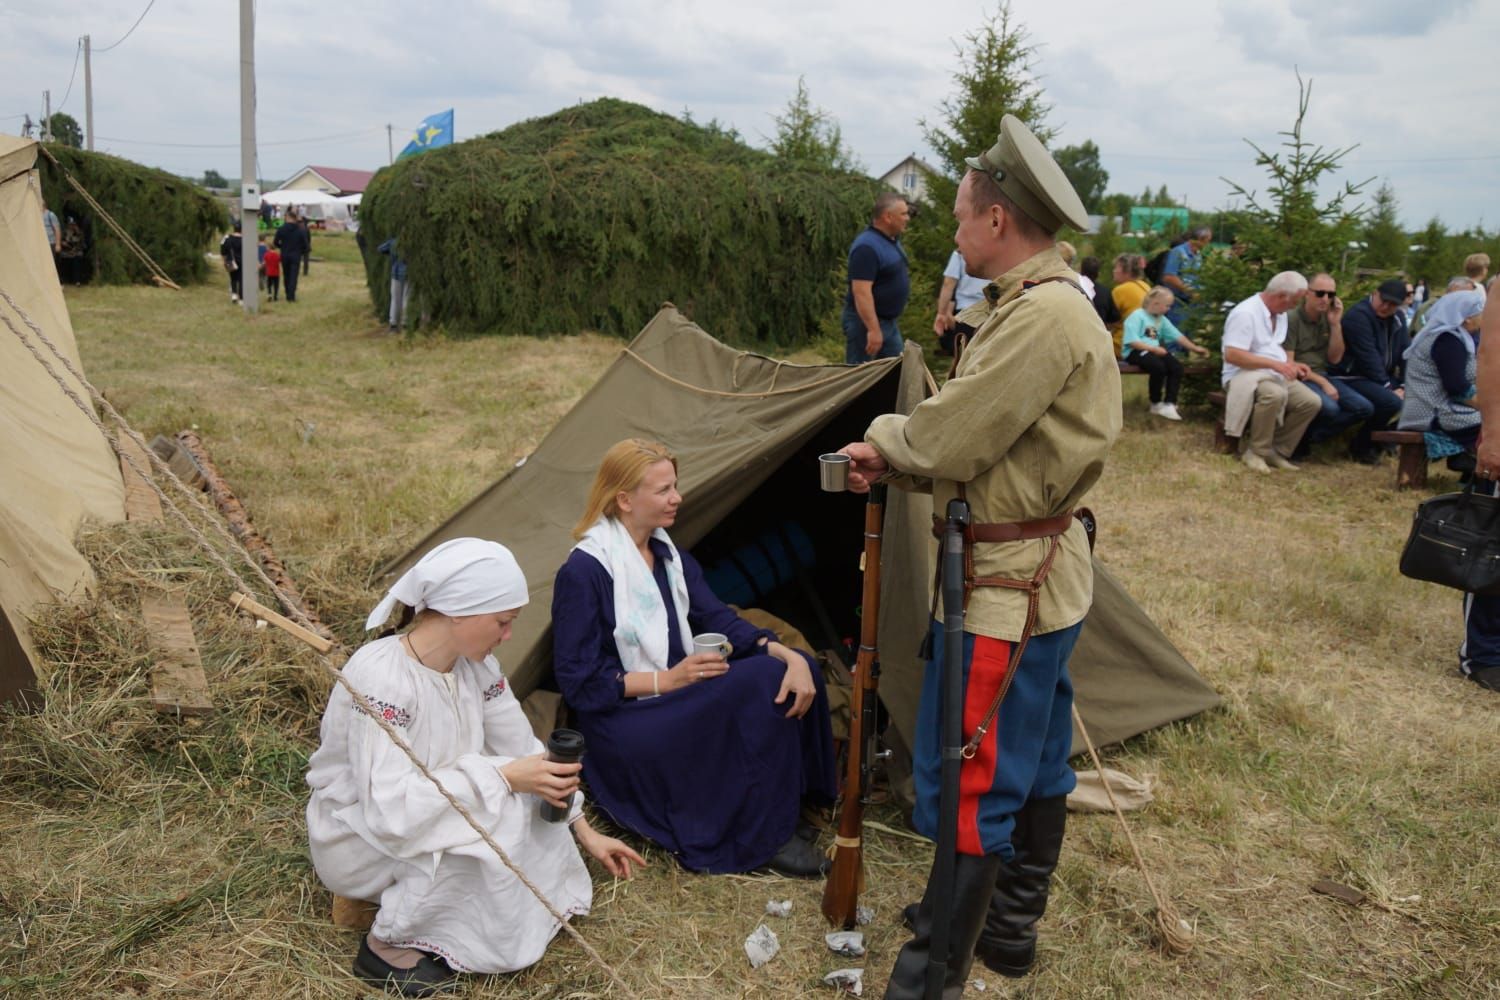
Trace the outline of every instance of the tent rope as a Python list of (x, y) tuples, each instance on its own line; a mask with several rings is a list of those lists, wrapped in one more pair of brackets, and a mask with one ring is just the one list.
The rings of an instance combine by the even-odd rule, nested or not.
[(1165, 948), (1170, 954), (1183, 955), (1191, 951), (1194, 943), (1194, 935), (1172, 906), (1157, 890), (1147, 865), (1132, 832), (1131, 827), (1117, 801), (1096, 749), (1075, 703), (1072, 707), (1073, 720), (1083, 738), (1095, 768), (1099, 774), (1112, 808), (1126, 837), (1136, 865), (1145, 880), (1149, 892), (1156, 906), (1155, 919)]
[[(703, 395), (730, 398), (766, 398), (801, 393), (846, 378), (848, 372), (842, 371), (800, 386), (754, 392), (744, 392), (710, 389), (697, 386), (677, 378), (655, 366), (630, 348), (622, 348), (623, 353), (660, 378), (679, 387)], [(785, 362), (779, 362), (778, 368), (785, 365)]]
[[(318, 656), (319, 664), (350, 696), (355, 706), (376, 723), (410, 762), (494, 852), (504, 865), (539, 901), (559, 925), (611, 979), (617, 988), (630, 992), (619, 972), (588, 942), (519, 867), (477, 819), (433, 774), (401, 737), (392, 724), (375, 711), (372, 704), (327, 657)], [(176, 504), (113, 438), (93, 411), (36, 348), (29, 337), (6, 315), (0, 312), (0, 317), (78, 408), (88, 417), (118, 455), (156, 494), (184, 526), (201, 548), (245, 593), (253, 589)], [(102, 400), (102, 394), (89, 384), (3, 288), (0, 295), (95, 398)], [(289, 603), (279, 588), (262, 573), (262, 577), (290, 613), (308, 623), (299, 606)], [(144, 445), (143, 439), (130, 427), (123, 416), (105, 401), (111, 416), (134, 441)], [(185, 491), (190, 489), (146, 446), (146, 453), (155, 457), (169, 478)], [(230, 534), (228, 542), (242, 551), (246, 559), (259, 570), (250, 553)], [(335, 649), (342, 654), (347, 653), (342, 645), (335, 642)]]
[(113, 218), (53, 155), (44, 144), (38, 144), (38, 149), (62, 174), (64, 178), (85, 200), (93, 210), (126, 245), (153, 272), (152, 277), (158, 284), (180, 291), (181, 289), (149, 255)]

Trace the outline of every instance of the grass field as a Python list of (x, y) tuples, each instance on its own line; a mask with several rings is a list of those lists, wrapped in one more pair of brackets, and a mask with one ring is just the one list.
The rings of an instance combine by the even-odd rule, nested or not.
[[(1203, 418), (1176, 426), (1147, 416), (1139, 385), (1128, 385), (1126, 429), (1091, 503), (1101, 518), (1099, 554), (1225, 699), (1223, 709), (1111, 749), (1110, 764), (1156, 781), (1157, 803), (1134, 817), (1136, 833), (1161, 885), (1197, 932), (1192, 954), (1169, 959), (1154, 947), (1148, 896), (1112, 817), (1073, 816), (1034, 977), (1015, 985), (984, 974), (988, 997), (1500, 997), (1500, 698), (1458, 678), (1459, 595), (1402, 579), (1394, 567), (1416, 497), (1393, 492), (1393, 469), (1314, 459), (1300, 473), (1259, 476), (1210, 451), (1211, 427)], [(101, 578), (95, 600), (45, 616), (35, 630), (50, 659), (44, 712), (0, 719), (0, 995), (22, 997), (349, 997), (360, 993), (348, 970), (357, 937), (328, 922), (329, 900), (306, 861), (303, 772), (328, 686), (299, 646), (273, 632), (251, 630), (224, 610), (228, 582), (174, 532), (115, 525), (82, 536)], [(450, 340), (392, 338), (369, 311), (352, 240), (324, 237), (297, 304), (273, 303), (247, 320), (217, 284), (173, 293), (144, 288), (68, 290), (86, 372), (146, 435), (196, 426), (222, 470), (325, 619), (350, 644), (375, 598), (371, 575), (533, 447), (612, 359), (620, 343), (589, 335)], [(835, 958), (823, 947), (818, 885), (761, 876), (694, 877), (654, 850), (647, 874), (629, 883), (597, 879), (594, 912), (577, 926), (630, 983), (630, 997), (784, 997), (833, 995), (819, 978), (839, 965), (864, 964), (867, 996), (878, 995), (900, 943), (899, 908), (918, 895), (932, 853), (884, 806), (867, 838), (872, 923), (864, 962)], [(165, 586), (188, 598), (219, 713), (183, 724), (151, 713), (139, 594)], [(533, 970), (467, 983), (463, 997), (623, 997), (570, 941), (559, 939)], [(751, 971), (740, 944), (763, 918), (780, 935), (782, 954)], [(1356, 886), (1375, 902), (1356, 908), (1309, 892), (1320, 877)], [(762, 917), (766, 901), (792, 898), (791, 918)]]

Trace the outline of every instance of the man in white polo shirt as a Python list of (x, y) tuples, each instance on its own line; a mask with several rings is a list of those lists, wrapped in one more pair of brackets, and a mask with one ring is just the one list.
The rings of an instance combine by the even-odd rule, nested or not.
[(1287, 333), (1286, 313), (1298, 304), (1308, 287), (1305, 277), (1291, 270), (1274, 275), (1263, 291), (1237, 304), (1226, 319), (1222, 339), (1223, 362), (1222, 383), (1226, 388), (1225, 435), (1242, 437), (1242, 461), (1257, 472), (1298, 469), (1288, 458), (1321, 408), (1319, 397), (1300, 382), (1312, 373), (1307, 365), (1288, 360), (1283, 344)]

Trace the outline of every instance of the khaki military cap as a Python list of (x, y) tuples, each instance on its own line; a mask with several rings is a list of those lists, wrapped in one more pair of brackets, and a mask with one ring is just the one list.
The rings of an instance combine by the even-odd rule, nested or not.
[(1004, 193), (1031, 219), (1050, 233), (1055, 233), (1065, 225), (1082, 232), (1088, 228), (1087, 214), (1081, 200), (1063, 171), (1031, 131), (1016, 116), (1005, 114), (997, 141), (988, 151), (978, 156), (966, 158), (967, 165), (994, 178)]

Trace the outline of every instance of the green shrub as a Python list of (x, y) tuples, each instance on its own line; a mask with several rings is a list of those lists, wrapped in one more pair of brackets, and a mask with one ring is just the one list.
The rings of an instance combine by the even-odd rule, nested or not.
[(814, 340), (831, 304), (849, 243), (867, 222), (878, 184), (855, 173), (793, 165), (744, 144), (715, 125), (699, 125), (622, 101), (605, 98), (512, 126), (496, 133), (406, 158), (374, 175), (361, 204), (361, 221), (369, 287), (377, 316), (389, 308), (389, 259), (374, 251), (386, 238), (396, 234), (421, 314), (450, 331), (475, 333), (548, 334), (589, 330), (633, 336), (664, 301), (671, 301), (716, 335), (735, 342), (788, 347)]
[[(210, 271), (204, 256), (214, 238), (226, 231), (228, 219), (223, 205), (188, 180), (120, 158), (52, 143), (45, 147), (173, 281), (181, 284), (204, 280)], [(62, 221), (70, 212), (87, 221), (91, 231), (92, 282), (103, 284), (151, 283), (151, 272), (94, 211), (46, 156), (37, 156), (45, 201)]]

